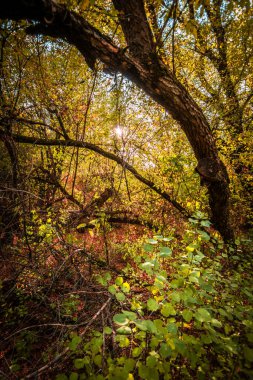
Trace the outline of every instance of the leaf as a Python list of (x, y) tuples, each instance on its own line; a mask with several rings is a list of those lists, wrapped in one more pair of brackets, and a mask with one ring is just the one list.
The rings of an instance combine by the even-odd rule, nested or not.
[(252, 343), (253, 343), (253, 333), (249, 333), (247, 334), (246, 335), (246, 336), (249, 342)]
[(154, 267), (154, 263), (148, 261), (143, 263), (139, 266), (143, 269), (149, 269)]
[(83, 224), (79, 224), (76, 228), (77, 229), (85, 228), (87, 224), (85, 223), (81, 223)]
[(149, 355), (146, 360), (146, 364), (149, 368), (153, 368), (156, 367), (157, 363), (157, 358), (155, 356), (151, 355)]
[(141, 347), (135, 347), (132, 352), (132, 356), (135, 357), (136, 357), (140, 356), (143, 350), (143, 348)]
[(155, 311), (159, 309), (159, 305), (155, 299), (151, 298), (149, 300), (148, 298), (147, 305), (148, 310), (153, 311)]
[(190, 245), (187, 246), (186, 249), (188, 252), (193, 252), (195, 250), (195, 246), (194, 246), (190, 244)]
[[(211, 226), (211, 222), (208, 220), (202, 220), (200, 223), (201, 226), (206, 227), (210, 227)], [(210, 240), (210, 235), (209, 238)]]
[(172, 305), (173, 304), (167, 303), (163, 305), (161, 310), (161, 314), (165, 317), (167, 317), (171, 315), (176, 315), (176, 311)]
[(174, 239), (174, 237), (165, 237), (164, 236), (163, 241), (168, 242)]
[(57, 375), (55, 380), (68, 380), (68, 377), (63, 373)]
[(133, 371), (135, 367), (136, 362), (135, 360), (131, 358), (127, 358), (126, 360), (125, 358), (124, 367), (127, 371), (128, 372)]
[(181, 296), (179, 292), (174, 292), (170, 295), (172, 296), (170, 297), (173, 302), (175, 303), (179, 303), (181, 300)]
[(192, 318), (193, 314), (190, 310), (186, 309), (184, 311), (183, 309), (182, 315), (183, 317), (186, 322), (190, 322)]
[(119, 302), (123, 302), (126, 298), (124, 294), (124, 293), (119, 292), (117, 293), (116, 294), (116, 298)]
[(74, 336), (68, 346), (69, 346), (70, 350), (74, 351), (74, 349), (75, 351), (78, 345), (82, 340), (81, 337), (77, 336)]
[(137, 314), (134, 312), (126, 310), (122, 310), (122, 313), (128, 318), (132, 321), (137, 318)]
[(198, 284), (199, 283), (199, 279), (193, 275), (190, 275), (189, 277), (189, 281), (193, 283), (197, 283)]
[(141, 363), (140, 364), (138, 369), (138, 373), (141, 379), (150, 380), (159, 380), (159, 374), (156, 368), (150, 368), (145, 365)]
[(72, 371), (69, 377), (69, 380), (78, 380), (79, 375), (77, 374), (79, 373), (73, 372)]
[(108, 291), (112, 294), (116, 294), (117, 290), (115, 285), (111, 285), (108, 287)]
[(106, 328), (105, 326), (103, 330), (104, 334), (108, 334), (108, 335), (112, 333), (113, 330), (108, 326), (106, 326)]
[(165, 258), (171, 256), (172, 254), (172, 249), (168, 247), (162, 247), (160, 248), (160, 252), (159, 256), (162, 258)]
[(172, 350), (170, 346), (166, 343), (161, 343), (159, 352), (162, 358), (166, 359), (167, 357), (171, 356), (172, 352)]
[(124, 282), (121, 286), (122, 291), (125, 293), (129, 293), (130, 291), (130, 285), (126, 282)]
[(101, 366), (102, 362), (102, 357), (99, 353), (99, 355), (95, 355), (93, 359), (94, 363), (98, 366)]
[(86, 360), (83, 358), (78, 358), (74, 360), (74, 367), (77, 369), (82, 369), (85, 365), (86, 364), (87, 364)]
[(124, 281), (122, 277), (117, 277), (115, 281), (115, 284), (119, 286), (123, 284), (123, 280)]
[(210, 314), (206, 309), (202, 308), (198, 308), (197, 312), (195, 314), (195, 320), (196, 318), (199, 322), (203, 323), (201, 322), (210, 322), (211, 320), (212, 319)]
[(116, 324), (121, 325), (127, 325), (129, 323), (129, 319), (127, 318), (125, 314), (115, 314), (113, 318), (113, 320)]
[(245, 348), (244, 346), (244, 355), (246, 360), (250, 362), (253, 362), (253, 349), (250, 348), (246, 346)]
[(158, 244), (158, 241), (154, 239), (147, 239), (147, 241), (149, 244), (153, 244), (154, 245)]
[(119, 342), (119, 346), (122, 348), (128, 347), (130, 343), (129, 339), (124, 335), (119, 334), (119, 335), (116, 336), (116, 341)]
[(128, 326), (123, 326), (119, 328), (115, 331), (119, 334), (124, 335), (128, 335), (132, 333), (132, 329)]
[(142, 331), (147, 331), (155, 334), (157, 331), (156, 327), (152, 321), (148, 320), (135, 320), (134, 322), (138, 328)]
[(216, 327), (219, 328), (223, 327), (222, 326), (222, 324), (219, 320), (212, 318), (211, 320), (211, 324)]
[(184, 278), (180, 277), (182, 278), (179, 278), (172, 280), (170, 284), (172, 288), (179, 288), (183, 287), (184, 283)]
[(154, 238), (156, 240), (163, 240), (163, 236), (161, 235), (155, 235)]
[(147, 252), (152, 252), (153, 250), (153, 246), (149, 244), (144, 244), (143, 247), (144, 251)]

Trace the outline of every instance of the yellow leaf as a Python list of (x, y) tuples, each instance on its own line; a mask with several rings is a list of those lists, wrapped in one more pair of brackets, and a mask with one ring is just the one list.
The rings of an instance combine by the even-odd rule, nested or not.
[(89, 6), (90, 1), (88, 0), (83, 0), (80, 5), (81, 9), (84, 10)]

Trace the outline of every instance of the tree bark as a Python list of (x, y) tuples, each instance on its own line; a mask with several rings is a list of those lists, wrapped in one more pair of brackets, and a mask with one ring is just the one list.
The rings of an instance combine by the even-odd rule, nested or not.
[[(217, 177), (210, 180), (205, 181), (209, 194), (209, 202), (212, 214), (211, 219), (215, 227), (221, 234), (226, 242), (234, 239), (233, 231), (229, 221), (229, 181), (226, 169), (220, 158), (207, 120), (202, 111), (184, 87), (176, 78), (168, 66), (164, 64), (155, 52), (152, 40), (152, 34), (146, 16), (143, 0), (113, 0), (114, 6), (120, 12), (119, 20), (129, 49), (121, 49), (78, 14), (68, 10), (65, 6), (57, 4), (50, 0), (11, 0), (0, 3), (0, 17), (17, 20), (26, 19), (31, 19), (38, 22), (27, 29), (29, 34), (42, 34), (63, 39), (78, 49), (84, 57), (88, 65), (93, 69), (96, 59), (100, 60), (106, 65), (106, 69), (112, 72), (119, 72), (132, 81), (158, 103), (165, 108), (180, 125), (186, 135), (198, 161), (207, 159), (219, 168)], [(134, 37), (130, 32), (132, 22), (134, 26)], [(144, 54), (138, 53), (138, 46), (144, 49)], [(135, 13), (135, 6), (138, 10), (138, 19)]]

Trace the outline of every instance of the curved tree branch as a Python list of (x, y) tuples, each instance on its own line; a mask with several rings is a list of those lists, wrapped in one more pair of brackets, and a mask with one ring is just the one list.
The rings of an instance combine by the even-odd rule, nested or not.
[[(60, 139), (44, 139), (20, 135), (16, 134), (12, 134), (13, 141), (26, 144), (30, 144), (42, 146), (56, 146), (75, 147), (87, 149), (99, 154), (100, 155), (116, 162), (127, 170), (135, 176), (138, 180), (146, 185), (152, 190), (158, 194), (164, 199), (171, 203), (185, 218), (189, 218), (191, 215), (180, 203), (175, 200), (173, 200), (169, 194), (158, 187), (151, 181), (142, 176), (134, 167), (120, 157), (110, 152), (108, 152), (94, 144), (82, 141), (69, 139), (64, 140)], [(0, 137), (4, 135), (4, 131), (0, 130)]]

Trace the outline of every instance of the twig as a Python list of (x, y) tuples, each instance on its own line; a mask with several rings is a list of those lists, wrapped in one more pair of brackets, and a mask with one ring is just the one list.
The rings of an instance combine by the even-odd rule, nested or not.
[(45, 327), (71, 327), (73, 328), (78, 327), (83, 323), (75, 325), (71, 324), (52, 323), (46, 323), (48, 324), (40, 324), (28, 326), (17, 331), (13, 333), (7, 337), (2, 340), (1, 343), (8, 340), (14, 336), (24, 331), (29, 330), (34, 328)]
[[(70, 350), (70, 349), (71, 348), (67, 347), (59, 354), (52, 360), (48, 363), (42, 367), (35, 371), (25, 376), (25, 379), (29, 379), (33, 377), (36, 377), (37, 379), (38, 375), (39, 375), (47, 369), (49, 368), (67, 354)], [(105, 303), (102, 306), (94, 315), (88, 323), (86, 327), (83, 331), (83, 332), (78, 335), (81, 337), (83, 337), (87, 331), (90, 326), (94, 321), (102, 312), (107, 306), (110, 302), (111, 301), (111, 297), (109, 297)]]

